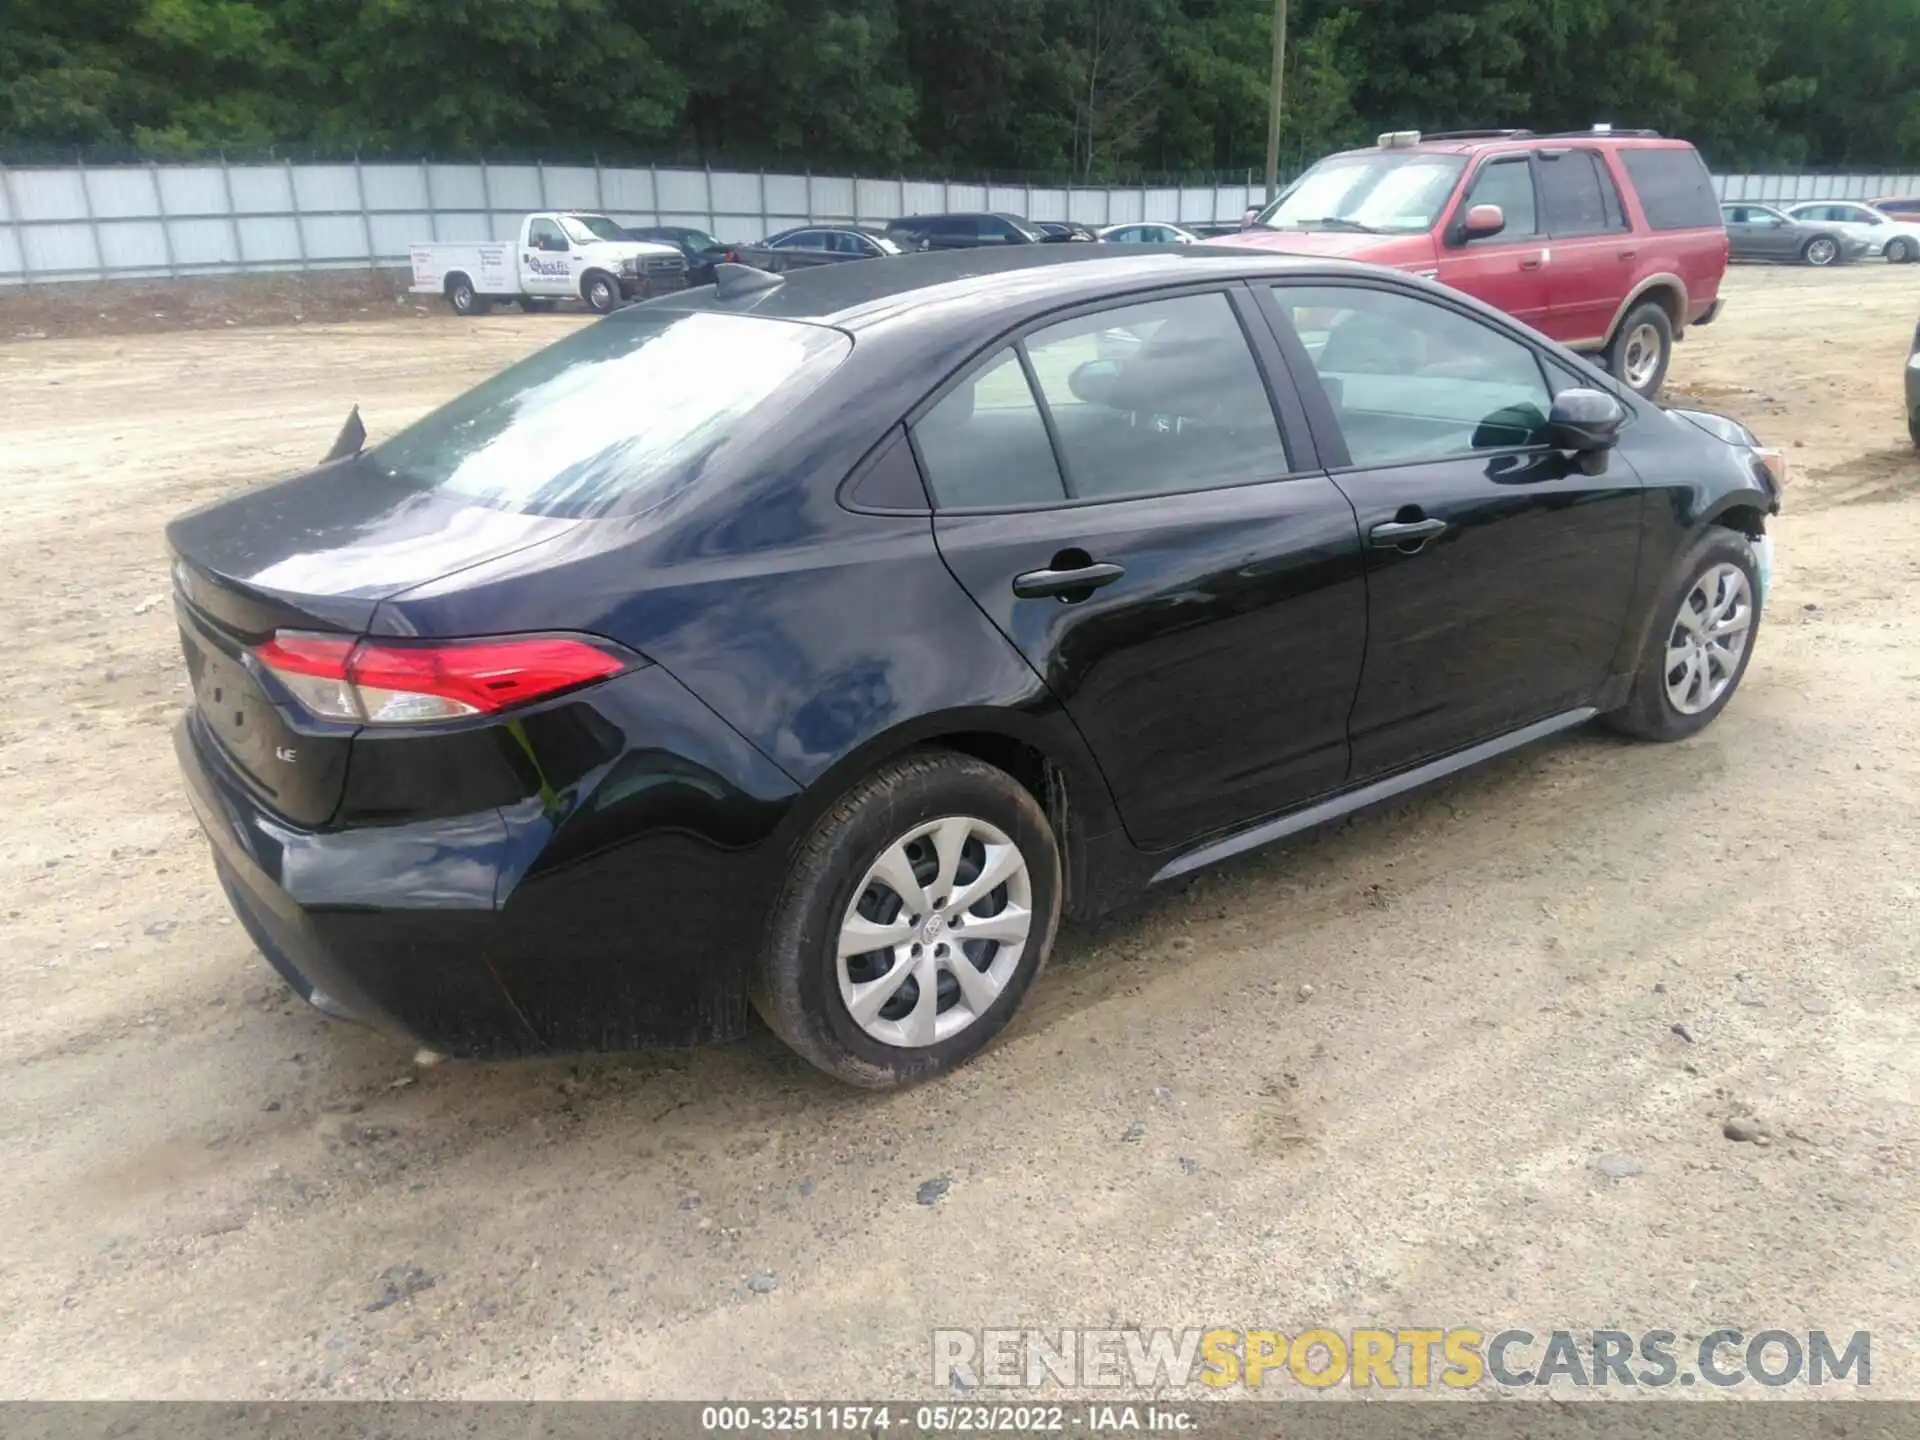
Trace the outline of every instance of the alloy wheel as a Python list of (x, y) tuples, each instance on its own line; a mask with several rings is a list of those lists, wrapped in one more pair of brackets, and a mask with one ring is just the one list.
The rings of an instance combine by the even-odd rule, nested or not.
[(1676, 711), (1688, 715), (1700, 714), (1717, 702), (1733, 683), (1750, 635), (1753, 618), (1752, 591), (1746, 574), (1737, 564), (1719, 563), (1702, 574), (1684, 596), (1673, 621), (1667, 643), (1665, 676), (1668, 699)]
[(610, 284), (603, 279), (596, 279), (588, 287), (587, 299), (591, 307), (597, 311), (605, 311), (612, 308), (613, 294)]
[(1808, 263), (1815, 266), (1826, 266), (1831, 264), (1837, 256), (1838, 249), (1834, 241), (1825, 237), (1818, 237), (1808, 243), (1805, 253)]
[(1651, 382), (1658, 371), (1662, 356), (1662, 345), (1659, 331), (1653, 324), (1647, 323), (1635, 327), (1628, 335), (1622, 364), (1623, 378), (1630, 387), (1637, 391), (1643, 391)]
[(870, 866), (844, 916), (837, 939), (836, 970), (840, 995), (850, 1017), (872, 1039), (894, 1047), (921, 1048), (947, 1040), (982, 1019), (1006, 987), (1021, 963), (1034, 922), (1032, 880), (1025, 857), (1005, 833), (978, 817), (949, 816), (920, 824), (888, 845)]

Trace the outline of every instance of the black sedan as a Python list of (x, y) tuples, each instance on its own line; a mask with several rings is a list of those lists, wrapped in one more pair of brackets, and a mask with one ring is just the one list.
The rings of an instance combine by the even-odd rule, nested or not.
[(887, 258), (904, 252), (885, 231), (850, 225), (807, 225), (780, 232), (756, 244), (737, 247), (736, 259), (742, 264), (774, 273), (779, 273), (854, 260)]
[(623, 232), (628, 239), (671, 245), (680, 250), (687, 263), (687, 285), (702, 286), (714, 283), (716, 265), (736, 260), (735, 247), (727, 245), (706, 232), (695, 228), (674, 226), (628, 228)]
[(1766, 595), (1777, 458), (1732, 420), (1654, 407), (1572, 353), (1459, 293), (1401, 273), (1307, 256), (1030, 245), (771, 274), (723, 266), (718, 285), (630, 307), (558, 341), (392, 437), (289, 480), (188, 513), (169, 526), (178, 619), (196, 701), (177, 728), (177, 754), (231, 904), (266, 957), (309, 1002), (443, 1051), (474, 1055), (686, 1041), (741, 1032), (754, 1009), (806, 1059), (859, 1086), (908, 1082), (967, 1059), (1005, 1026), (1044, 965), (1059, 923), (1596, 718), (1652, 741), (1693, 735), (1727, 707), (1751, 658)]

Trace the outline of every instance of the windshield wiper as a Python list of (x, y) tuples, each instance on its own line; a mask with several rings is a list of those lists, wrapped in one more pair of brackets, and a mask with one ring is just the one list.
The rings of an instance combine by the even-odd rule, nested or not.
[(1303, 229), (1324, 229), (1372, 234), (1384, 233), (1375, 227), (1343, 217), (1328, 216), (1317, 219), (1295, 222)]

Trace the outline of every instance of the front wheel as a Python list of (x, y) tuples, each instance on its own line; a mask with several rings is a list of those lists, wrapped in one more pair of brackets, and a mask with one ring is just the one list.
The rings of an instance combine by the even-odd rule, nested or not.
[(1651, 399), (1658, 394), (1670, 363), (1673, 342), (1672, 323), (1664, 307), (1657, 302), (1646, 302), (1632, 310), (1618, 329), (1608, 351), (1608, 370), (1642, 397)]
[(588, 275), (582, 284), (582, 297), (594, 312), (605, 314), (618, 307), (620, 300), (619, 286), (607, 275), (596, 272)]
[(1916, 247), (1915, 242), (1905, 237), (1896, 237), (1888, 241), (1883, 254), (1888, 263), (1899, 264), (1910, 263), (1920, 256), (1920, 247)]
[(970, 1059), (1002, 1031), (1046, 961), (1056, 932), (1062, 891), (1060, 857), (1051, 825), (1032, 795), (1007, 773), (974, 758), (945, 751), (924, 751), (889, 763), (838, 801), (801, 844), (779, 899), (753, 981), (753, 1003), (772, 1029), (804, 1059), (847, 1083), (879, 1090), (922, 1079)]
[(1801, 252), (1803, 262), (1811, 266), (1823, 268), (1833, 265), (1839, 258), (1840, 250), (1837, 242), (1828, 236), (1815, 236), (1807, 241)]
[(1751, 543), (1743, 534), (1712, 526), (1677, 561), (1659, 601), (1626, 705), (1602, 718), (1617, 729), (1641, 739), (1667, 742), (1691, 736), (1712, 722), (1731, 699), (1750, 660), (1761, 613), (1759, 566)]

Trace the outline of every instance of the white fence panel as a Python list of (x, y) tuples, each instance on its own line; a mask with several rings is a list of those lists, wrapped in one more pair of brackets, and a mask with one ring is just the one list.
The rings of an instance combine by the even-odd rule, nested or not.
[(1066, 189), (1036, 188), (1030, 191), (1028, 218), (1036, 220), (1064, 220), (1068, 218), (1067, 194)]
[(122, 220), (102, 223), (97, 227), (102, 266), (109, 271), (165, 271), (169, 268), (168, 239), (158, 220)]
[(594, 167), (547, 165), (544, 169), (545, 204), (547, 208), (597, 211), (604, 206)]
[(247, 264), (283, 269), (288, 264), (300, 264), (304, 260), (299, 229), (291, 216), (243, 217), (238, 223), (241, 248)]
[(812, 181), (812, 218), (821, 219), (851, 220), (855, 212), (855, 181), (849, 177), (829, 177), (815, 176)]
[(213, 166), (157, 167), (151, 172), (157, 180), (164, 214), (176, 216), (222, 216), (229, 212), (228, 193), (221, 168)]
[(442, 211), (481, 211), (487, 208), (480, 167), (430, 164), (426, 168), (427, 196), (430, 208)]
[(19, 219), (27, 222), (75, 219), (84, 220), (88, 214), (87, 199), (80, 173), (76, 171), (27, 170), (13, 172), (13, 191)]
[(1143, 219), (1175, 223), (1180, 217), (1181, 192), (1176, 189), (1166, 189), (1152, 188), (1142, 192)]
[(235, 166), (229, 172), (233, 209), (236, 213), (286, 215), (294, 210), (293, 193), (290, 168), (277, 166)]
[(945, 184), (938, 182), (908, 182), (901, 183), (900, 188), (902, 195), (900, 215), (939, 214), (947, 208)]
[(858, 216), (864, 221), (882, 221), (900, 217), (901, 188), (898, 182), (889, 180), (872, 180), (860, 179), (855, 182), (855, 200)]
[(1028, 216), (1026, 187), (990, 186), (986, 188), (985, 209), (990, 211)]
[[(800, 215), (804, 221), (808, 206), (808, 184), (805, 176), (767, 175), (765, 179), (766, 187), (766, 202), (769, 215)], [(878, 182), (860, 182), (865, 185)]]
[(946, 187), (947, 199), (944, 209), (956, 212), (977, 212), (987, 209), (987, 187), (983, 185), (949, 183)]
[(19, 232), (24, 266), (27, 271), (44, 271), (67, 275), (98, 276), (100, 268), (90, 227), (85, 224), (61, 223), (21, 228)]
[(711, 196), (711, 208), (716, 216), (757, 215), (763, 213), (759, 174), (715, 171), (710, 174)]
[(601, 176), (603, 203), (609, 210), (651, 217), (657, 204), (652, 174), (645, 169), (606, 169)]
[(533, 165), (488, 165), (484, 169), (491, 209), (497, 212), (505, 210), (523, 212), (544, 208), (541, 192), (541, 168)]
[(1144, 194), (1138, 190), (1110, 191), (1106, 196), (1106, 223), (1115, 224), (1138, 222), (1147, 218)]
[(170, 221), (169, 231), (176, 264), (184, 269), (238, 266), (241, 258), (236, 247), (236, 233), (232, 222), (224, 219), (190, 219)]
[(669, 211), (689, 214), (704, 215), (711, 209), (708, 201), (707, 178), (704, 172), (663, 170), (656, 173), (656, 209), (664, 215)]
[(157, 215), (158, 203), (155, 172), (145, 167), (88, 170), (84, 178), (92, 215), (101, 219), (145, 218)]
[(361, 168), (360, 182), (367, 210), (371, 212), (394, 211), (425, 211), (431, 208), (426, 195), (426, 178), (422, 167), (414, 165), (369, 164)]

